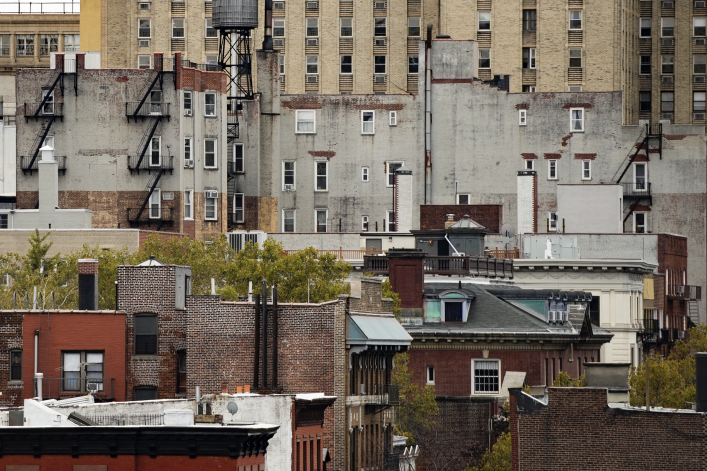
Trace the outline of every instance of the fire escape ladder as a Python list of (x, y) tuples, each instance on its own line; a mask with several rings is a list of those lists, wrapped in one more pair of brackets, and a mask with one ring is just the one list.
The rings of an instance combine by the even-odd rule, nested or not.
[[(35, 112), (33, 117), (38, 117), (43, 109), (47, 101), (51, 96), (57, 84), (63, 78), (63, 73), (60, 71), (56, 78), (48, 90), (42, 90), (42, 100), (39, 106)], [(63, 85), (61, 86), (62, 90), (63, 90)]]
[(144, 191), (146, 191), (147, 195), (142, 204), (135, 218), (135, 222), (139, 221), (141, 216), (148, 204), (150, 198), (160, 179), (165, 170), (160, 168), (150, 179), (147, 184)]
[(628, 205), (628, 211), (625, 215), (623, 220), (624, 224), (628, 220), (640, 201), (640, 199), (636, 199), (636, 200)]
[(133, 118), (137, 118), (139, 112), (141, 108), (149, 96), (156, 83), (159, 81), (160, 83), (160, 90), (162, 90), (162, 72), (158, 70), (157, 74), (153, 80), (149, 85), (143, 95), (138, 105), (133, 113)]
[(144, 133), (141, 141), (136, 152), (139, 156), (137, 163), (135, 167), (139, 173), (140, 166), (143, 159), (150, 145), (151, 140), (154, 135), (157, 127), (161, 121), (161, 116), (154, 116), (154, 123), (151, 127), (149, 123)]
[(649, 136), (642, 133), (641, 135), (642, 139), (641, 143), (635, 146), (635, 151), (627, 156), (628, 162), (621, 173), (615, 183), (620, 183), (622, 179), (630, 168), (632, 164), (637, 157), (640, 151), (644, 149), (648, 154), (648, 146)]
[(43, 143), (47, 136), (55, 117), (52, 114), (44, 124), (42, 128), (36, 138), (33, 144), (32, 158), (27, 167), (31, 173), (31, 170), (38, 156), (40, 148), (41, 148)]

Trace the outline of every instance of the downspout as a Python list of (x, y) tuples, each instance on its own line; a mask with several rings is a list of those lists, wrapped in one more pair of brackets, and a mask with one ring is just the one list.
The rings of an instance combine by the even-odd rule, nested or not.
[(34, 333), (34, 376), (35, 378), (38, 372), (38, 348), (39, 334), (39, 330), (35, 330)]
[(432, 24), (427, 24), (427, 34), (425, 42), (425, 204), (432, 204), (431, 197), (432, 186), (431, 177), (431, 122), (431, 52), (432, 30)]

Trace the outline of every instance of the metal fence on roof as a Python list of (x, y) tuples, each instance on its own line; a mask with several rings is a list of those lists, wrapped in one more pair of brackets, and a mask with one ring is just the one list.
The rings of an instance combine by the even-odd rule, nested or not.
[(76, 14), (80, 13), (80, 0), (75, 1), (59, 2), (20, 1), (12, 2), (0, 2), (0, 14)]

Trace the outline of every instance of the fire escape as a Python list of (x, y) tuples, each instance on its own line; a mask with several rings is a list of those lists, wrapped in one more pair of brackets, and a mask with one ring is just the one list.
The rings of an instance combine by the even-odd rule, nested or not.
[[(613, 182), (622, 185), (625, 204), (623, 215), (623, 222), (626, 223), (641, 202), (650, 206), (652, 205), (652, 198), (651, 183), (648, 181), (647, 174), (640, 175), (634, 171), (634, 181), (626, 182), (622, 181), (633, 165), (637, 158), (641, 155), (648, 157), (651, 151), (657, 151), (659, 158), (662, 159), (662, 124), (657, 124), (647, 123), (641, 130), (637, 139), (626, 157), (612, 179)], [(650, 147), (651, 139), (657, 139), (657, 147)]]
[(153, 138), (159, 125), (165, 117), (168, 122), (170, 118), (169, 103), (163, 103), (163, 86), (164, 72), (161, 64), (155, 63), (156, 73), (154, 78), (149, 79), (141, 94), (140, 102), (126, 102), (126, 116), (129, 121), (147, 123), (141, 140), (134, 155), (128, 157), (128, 168), (132, 174), (147, 173), (150, 177), (143, 191), (145, 195), (141, 205), (137, 208), (127, 208), (127, 218), (132, 228), (141, 224), (157, 224), (157, 230), (161, 229), (163, 225), (172, 223), (172, 214), (170, 208), (147, 208), (162, 176), (168, 171), (172, 174), (173, 170), (173, 156), (162, 156), (161, 145), (154, 149)]

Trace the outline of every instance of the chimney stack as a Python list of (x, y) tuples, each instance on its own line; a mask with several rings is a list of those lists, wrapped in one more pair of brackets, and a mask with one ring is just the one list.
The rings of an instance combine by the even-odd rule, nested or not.
[(707, 412), (707, 352), (699, 352), (695, 354), (696, 366), (696, 412)]
[(454, 218), (454, 214), (447, 214), (447, 219), (445, 223), (444, 228), (447, 229), (453, 225), (455, 223)]
[(79, 283), (79, 310), (98, 310), (98, 267), (99, 261), (96, 259), (81, 259), (78, 261)]
[(427, 255), (420, 249), (393, 249), (388, 250), (386, 255), (389, 266), (389, 277), (392, 288), (400, 296), (402, 309), (401, 316), (407, 318), (417, 318), (421, 321), (424, 316), (424, 299), (423, 295), (424, 285), (424, 259)]

